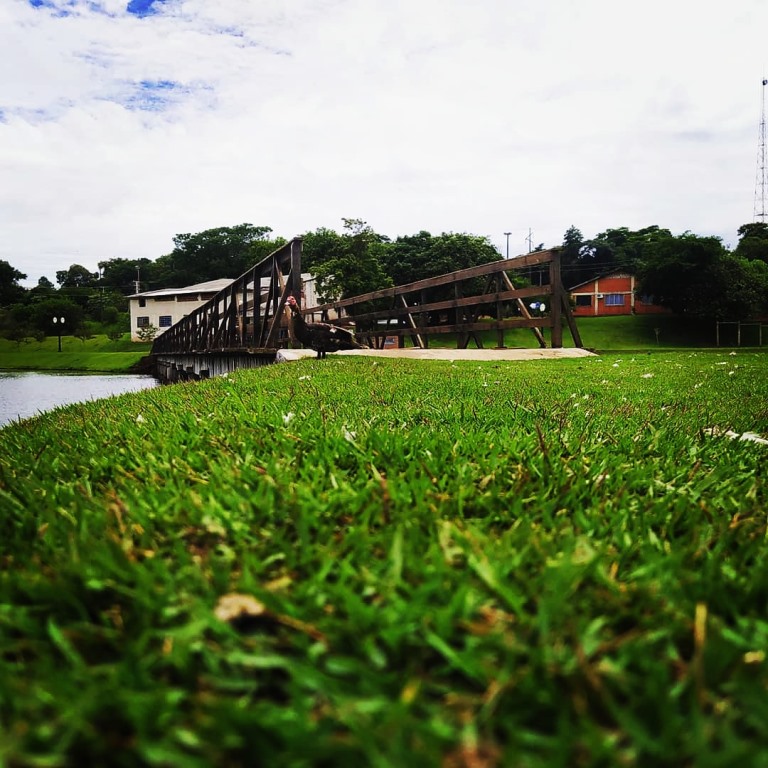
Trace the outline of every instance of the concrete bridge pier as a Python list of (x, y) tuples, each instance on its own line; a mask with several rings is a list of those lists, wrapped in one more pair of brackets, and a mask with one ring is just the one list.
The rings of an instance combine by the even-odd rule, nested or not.
[(259, 367), (275, 362), (276, 350), (264, 350), (252, 351), (239, 351), (188, 353), (161, 353), (153, 355), (155, 377), (163, 383), (172, 383), (191, 380), (199, 380), (222, 375), (238, 369)]

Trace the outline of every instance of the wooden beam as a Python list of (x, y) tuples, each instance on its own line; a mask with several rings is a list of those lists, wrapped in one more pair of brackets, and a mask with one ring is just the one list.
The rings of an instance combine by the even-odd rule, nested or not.
[[(417, 329), (417, 325), (410, 311), (406, 311), (406, 318), (409, 324), (413, 329)], [(424, 348), (424, 343), (422, 337), (417, 333), (412, 334), (412, 338), (416, 340), (419, 348)], [(408, 306), (406, 302), (405, 297), (401, 295), (400, 299), (403, 305), (407, 308)]]

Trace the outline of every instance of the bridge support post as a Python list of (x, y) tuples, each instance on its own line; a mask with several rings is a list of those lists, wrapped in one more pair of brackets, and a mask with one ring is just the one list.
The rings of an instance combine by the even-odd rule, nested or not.
[(564, 292), (561, 280), (560, 268), (561, 258), (559, 250), (555, 250), (552, 255), (552, 259), (549, 266), (550, 280), (550, 284), (552, 291), (551, 307), (550, 307), (552, 327), (551, 328), (551, 344), (552, 348), (561, 348), (563, 344), (562, 321), (562, 307)]

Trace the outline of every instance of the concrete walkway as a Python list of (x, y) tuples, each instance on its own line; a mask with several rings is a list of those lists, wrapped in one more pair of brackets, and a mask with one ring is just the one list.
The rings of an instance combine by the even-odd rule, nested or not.
[[(595, 356), (591, 351), (579, 348), (541, 348), (529, 349), (517, 348), (495, 349), (460, 349), (438, 348), (420, 349), (416, 348), (384, 349), (386, 350), (369, 349), (340, 351), (332, 354), (392, 358), (404, 358), (425, 360), (468, 361), (504, 361), (573, 358)], [(305, 357), (316, 357), (314, 350), (298, 349), (287, 349), (278, 351), (278, 361), (296, 360)]]

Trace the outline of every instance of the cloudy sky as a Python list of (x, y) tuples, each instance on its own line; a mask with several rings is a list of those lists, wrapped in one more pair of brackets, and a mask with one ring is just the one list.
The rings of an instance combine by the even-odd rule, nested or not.
[(155, 259), (171, 250), (173, 234), (250, 222), (287, 238), (322, 226), (342, 231), (342, 217), (360, 218), (390, 238), (425, 231), (486, 234), (504, 255), (508, 237), (511, 256), (528, 251), (528, 242), (558, 245), (571, 224), (589, 238), (608, 228), (656, 226), (718, 237), (735, 247), (737, 227), (753, 220), (764, 77), (768, 71), (768, 2), (764, 0), (646, 0), (641, 3), (587, 0), (0, 0), (0, 257), (28, 275), (25, 286), (76, 263), (96, 271), (98, 261), (119, 257)]

